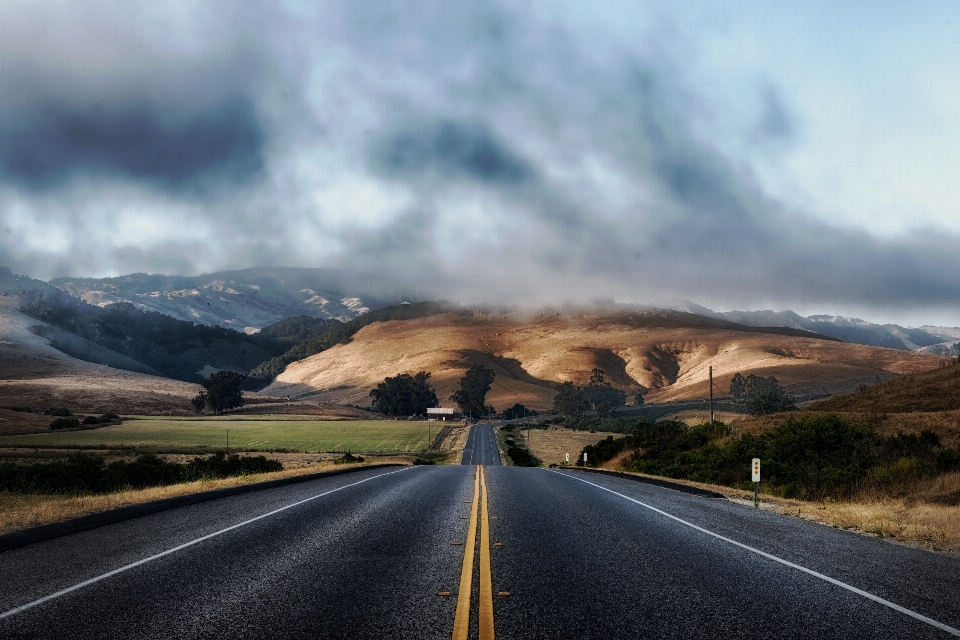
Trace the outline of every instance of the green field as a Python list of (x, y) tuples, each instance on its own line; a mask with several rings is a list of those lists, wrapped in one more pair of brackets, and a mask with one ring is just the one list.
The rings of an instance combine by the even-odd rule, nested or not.
[[(410, 452), (424, 450), (427, 437), (426, 423), (388, 420), (368, 421), (322, 421), (298, 419), (229, 419), (143, 417), (127, 420), (121, 425), (85, 431), (59, 432), (0, 437), (0, 447), (50, 447), (111, 448), (132, 447), (157, 450), (200, 449), (224, 449), (227, 445), (228, 430), (230, 449), (266, 451), (281, 450), (320, 452), (352, 451), (357, 452)], [(437, 427), (432, 425), (434, 437)]]

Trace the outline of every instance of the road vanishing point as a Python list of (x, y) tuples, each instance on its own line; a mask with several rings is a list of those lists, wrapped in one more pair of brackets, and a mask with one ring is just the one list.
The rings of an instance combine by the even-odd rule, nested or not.
[(574, 470), (502, 467), (491, 425), (473, 427), (461, 465), (368, 469), (196, 503), (0, 552), (0, 638), (684, 638), (944, 638), (960, 636), (960, 565), (958, 559), (733, 503), (616, 477)]

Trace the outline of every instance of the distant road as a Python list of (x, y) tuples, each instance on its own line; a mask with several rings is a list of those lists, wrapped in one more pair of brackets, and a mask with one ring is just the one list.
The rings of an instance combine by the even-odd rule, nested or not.
[(502, 464), (494, 432), (495, 427), (500, 426), (506, 422), (499, 422), (495, 423), (479, 424), (471, 427), (463, 453), (461, 465), (477, 465), (498, 466)]
[[(582, 472), (496, 466), (492, 461), (482, 471), (471, 465), (375, 469), (244, 494), (152, 515), (0, 553), (0, 638), (423, 638), (480, 637), (481, 621), (487, 638), (568, 638), (948, 638), (960, 624), (960, 560), (720, 500), (693, 496), (620, 478)], [(495, 447), (489, 425), (474, 429), (471, 457), (492, 455)], [(462, 602), (462, 636), (453, 636), (459, 598)]]

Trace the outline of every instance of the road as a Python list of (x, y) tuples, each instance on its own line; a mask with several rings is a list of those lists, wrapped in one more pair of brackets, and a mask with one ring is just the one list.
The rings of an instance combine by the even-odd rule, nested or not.
[(464, 447), (461, 465), (477, 465), (498, 466), (502, 464), (494, 433), (494, 428), (507, 422), (499, 422), (497, 423), (479, 424), (471, 428), (467, 441)]
[[(7, 638), (696, 638), (947, 638), (960, 624), (960, 560), (720, 500), (694, 496), (621, 478), (575, 471), (504, 467), (491, 462), (481, 468), (472, 465), (373, 469), (250, 493), (180, 508), (0, 553), (0, 637)], [(494, 442), (477, 429), (472, 454), (493, 456)]]

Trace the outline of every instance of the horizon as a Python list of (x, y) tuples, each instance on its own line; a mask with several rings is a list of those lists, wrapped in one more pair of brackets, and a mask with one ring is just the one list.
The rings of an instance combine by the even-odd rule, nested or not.
[(147, 2), (0, 3), (0, 92), (8, 97), (0, 111), (0, 262), (29, 277), (116, 277), (136, 272), (201, 274), (271, 265), (356, 270), (414, 285), (461, 302), (545, 306), (610, 298), (626, 304), (655, 304), (682, 298), (717, 311), (792, 310), (802, 316), (837, 315), (902, 326), (960, 326), (959, 193), (951, 188), (960, 157), (960, 94), (951, 81), (960, 55), (960, 4), (943, 1), (923, 4), (658, 2), (533, 3), (520, 7), (492, 0), (364, 4), (340, 1), (218, 4), (185, 1), (172, 9)]
[[(784, 308), (730, 309), (706, 307), (688, 299), (677, 299), (642, 302), (611, 299), (596, 299), (588, 301), (564, 300), (544, 305), (526, 305), (518, 303), (496, 307), (519, 313), (533, 313), (544, 310), (578, 310), (583, 308), (626, 307), (668, 310), (703, 315), (680, 307), (691, 305), (698, 306), (715, 313), (794, 313), (805, 318), (826, 317), (865, 321), (877, 325), (896, 325), (917, 330), (923, 326), (960, 329), (960, 326), (928, 321), (912, 324), (879, 318), (874, 316), (868, 317), (820, 311), (807, 312)], [(352, 273), (348, 270), (326, 267), (298, 267), (273, 265), (275, 266), (257, 266), (187, 275), (183, 274), (168, 274), (157, 272), (136, 272), (118, 275), (96, 276), (83, 276), (79, 275), (59, 276), (45, 280), (24, 274), (11, 271), (12, 275), (31, 278), (43, 281), (49, 284), (56, 280), (98, 280), (119, 279), (135, 275), (158, 276), (174, 278), (199, 278), (227, 273), (265, 269), (321, 269)], [(433, 302), (444, 302), (461, 307), (493, 307), (495, 303), (467, 300), (449, 300), (441, 295), (431, 297), (424, 291), (419, 291), (416, 301)], [(0, 269), (9, 268), (0, 264)], [(397, 304), (409, 303), (404, 301)]]

